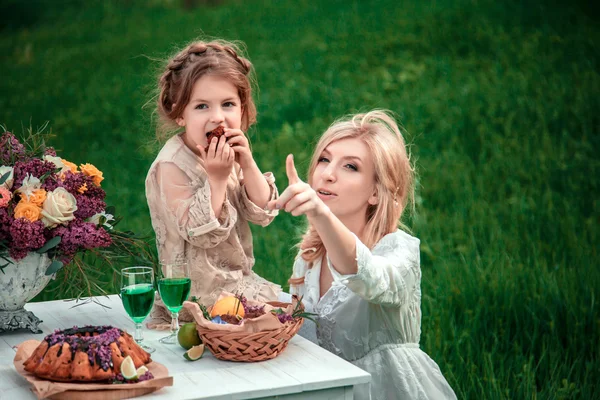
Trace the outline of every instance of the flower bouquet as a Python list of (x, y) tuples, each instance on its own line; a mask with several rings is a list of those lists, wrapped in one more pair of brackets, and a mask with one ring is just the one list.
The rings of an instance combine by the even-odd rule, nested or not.
[(285, 350), (290, 340), (298, 331), (306, 318), (312, 319), (313, 314), (305, 312), (301, 300), (294, 295), (292, 303), (270, 302), (264, 303), (248, 300), (244, 296), (223, 292), (219, 297), (216, 303), (208, 308), (196, 300), (184, 303), (184, 307), (191, 313), (194, 318), (198, 332), (205, 346), (219, 359), (230, 361), (254, 362), (267, 360), (275, 357)]
[[(77, 298), (99, 294), (106, 294), (106, 288), (101, 286), (102, 278), (107, 276), (106, 268), (97, 268), (97, 262), (113, 268), (113, 280), (118, 271), (114, 264), (117, 260), (128, 261), (134, 258), (148, 260), (153, 258), (147, 242), (130, 232), (121, 232), (116, 227), (122, 218), (115, 216), (114, 208), (105, 204), (105, 192), (102, 188), (103, 173), (90, 163), (77, 165), (58, 156), (53, 148), (45, 146), (45, 126), (35, 132), (30, 128), (24, 140), (20, 142), (16, 136), (5, 130), (0, 135), (0, 291), (21, 291), (15, 283), (23, 288), (33, 285), (45, 280), (44, 284), (22, 304), (9, 304), (0, 297), (0, 331), (26, 327), (14, 316), (2, 316), (2, 311), (17, 311), (46, 285), (48, 280), (59, 272), (65, 277), (60, 289), (72, 293), (77, 293)], [(25, 266), (33, 263), (43, 267), (43, 273), (29, 278), (24, 277)]]

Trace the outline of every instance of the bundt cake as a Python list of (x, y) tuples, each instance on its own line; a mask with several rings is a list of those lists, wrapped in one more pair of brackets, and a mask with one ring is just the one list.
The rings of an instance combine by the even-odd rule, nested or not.
[(214, 137), (219, 138), (224, 135), (225, 131), (223, 126), (218, 126), (218, 127), (211, 131), (206, 134), (207, 138), (207, 141), (208, 145), (205, 150), (206, 150), (207, 152), (211, 142)]
[(80, 327), (76, 326), (70, 329), (58, 330), (46, 337), (24, 363), (25, 370), (41, 378), (58, 381), (98, 381), (115, 379), (120, 372), (121, 363), (125, 357), (131, 356), (136, 368), (151, 362), (150, 355), (138, 345), (128, 333), (111, 326), (90, 326)]

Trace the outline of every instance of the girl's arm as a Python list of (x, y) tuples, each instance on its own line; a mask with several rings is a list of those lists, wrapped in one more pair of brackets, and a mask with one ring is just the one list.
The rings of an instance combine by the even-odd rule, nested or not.
[(250, 150), (248, 139), (241, 130), (225, 128), (225, 135), (227, 142), (235, 153), (235, 158), (242, 170), (244, 176), (245, 188), (248, 198), (260, 208), (265, 208), (271, 196), (271, 191), (270, 187), (255, 161)]
[(252, 158), (250, 165), (240, 165), (242, 169), (244, 185), (243, 186), (249, 199), (260, 208), (265, 208), (272, 195), (270, 186), (254, 160)]
[[(246, 181), (243, 175), (243, 171), (239, 171), (238, 175), (241, 187), (237, 195), (238, 201), (236, 207), (238, 212), (239, 218), (246, 220), (251, 223), (265, 227), (269, 225), (274, 219), (278, 215), (278, 211), (269, 211), (264, 207), (260, 207), (251, 200), (246, 190)], [(269, 172), (262, 175), (269, 187), (270, 195), (268, 201), (275, 200), (279, 197), (278, 189), (275, 184), (275, 176)]]

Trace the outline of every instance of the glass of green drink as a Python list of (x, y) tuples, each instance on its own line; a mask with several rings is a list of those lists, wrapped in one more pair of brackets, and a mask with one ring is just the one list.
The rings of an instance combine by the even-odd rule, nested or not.
[(154, 352), (155, 349), (144, 344), (143, 345), (142, 322), (148, 315), (153, 307), (155, 294), (154, 285), (154, 272), (152, 268), (148, 267), (131, 267), (122, 270), (120, 296), (127, 314), (131, 317), (135, 324), (135, 334), (134, 339), (143, 349), (150, 353)]
[(172, 318), (171, 322), (170, 335), (160, 339), (158, 342), (172, 344), (177, 342), (177, 336), (179, 328), (178, 314), (182, 307), (184, 301), (188, 298), (191, 287), (191, 280), (189, 268), (187, 262), (163, 262), (161, 264), (163, 276), (158, 282), (158, 288), (160, 295), (162, 301), (171, 313)]

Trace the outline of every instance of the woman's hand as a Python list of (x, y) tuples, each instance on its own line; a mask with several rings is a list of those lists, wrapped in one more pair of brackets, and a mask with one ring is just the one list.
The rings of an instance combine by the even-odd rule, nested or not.
[(210, 179), (213, 179), (219, 182), (226, 182), (231, 172), (235, 156), (235, 152), (231, 148), (225, 140), (219, 140), (219, 138), (213, 138), (210, 143), (207, 152), (201, 145), (197, 145), (197, 149), (199, 150), (204, 161), (204, 167)]
[(226, 128), (224, 136), (227, 138), (227, 143), (235, 153), (235, 161), (239, 163), (240, 166), (243, 170), (253, 165), (254, 161), (250, 148), (248, 139), (241, 130), (237, 129), (232, 129)]
[(280, 196), (277, 200), (270, 201), (267, 207), (270, 209), (283, 209), (294, 216), (305, 215), (310, 218), (314, 218), (328, 215), (330, 211), (326, 204), (318, 197), (316, 192), (310, 186), (299, 178), (293, 160), (293, 155), (289, 154), (286, 159), (286, 171), (289, 185)]

